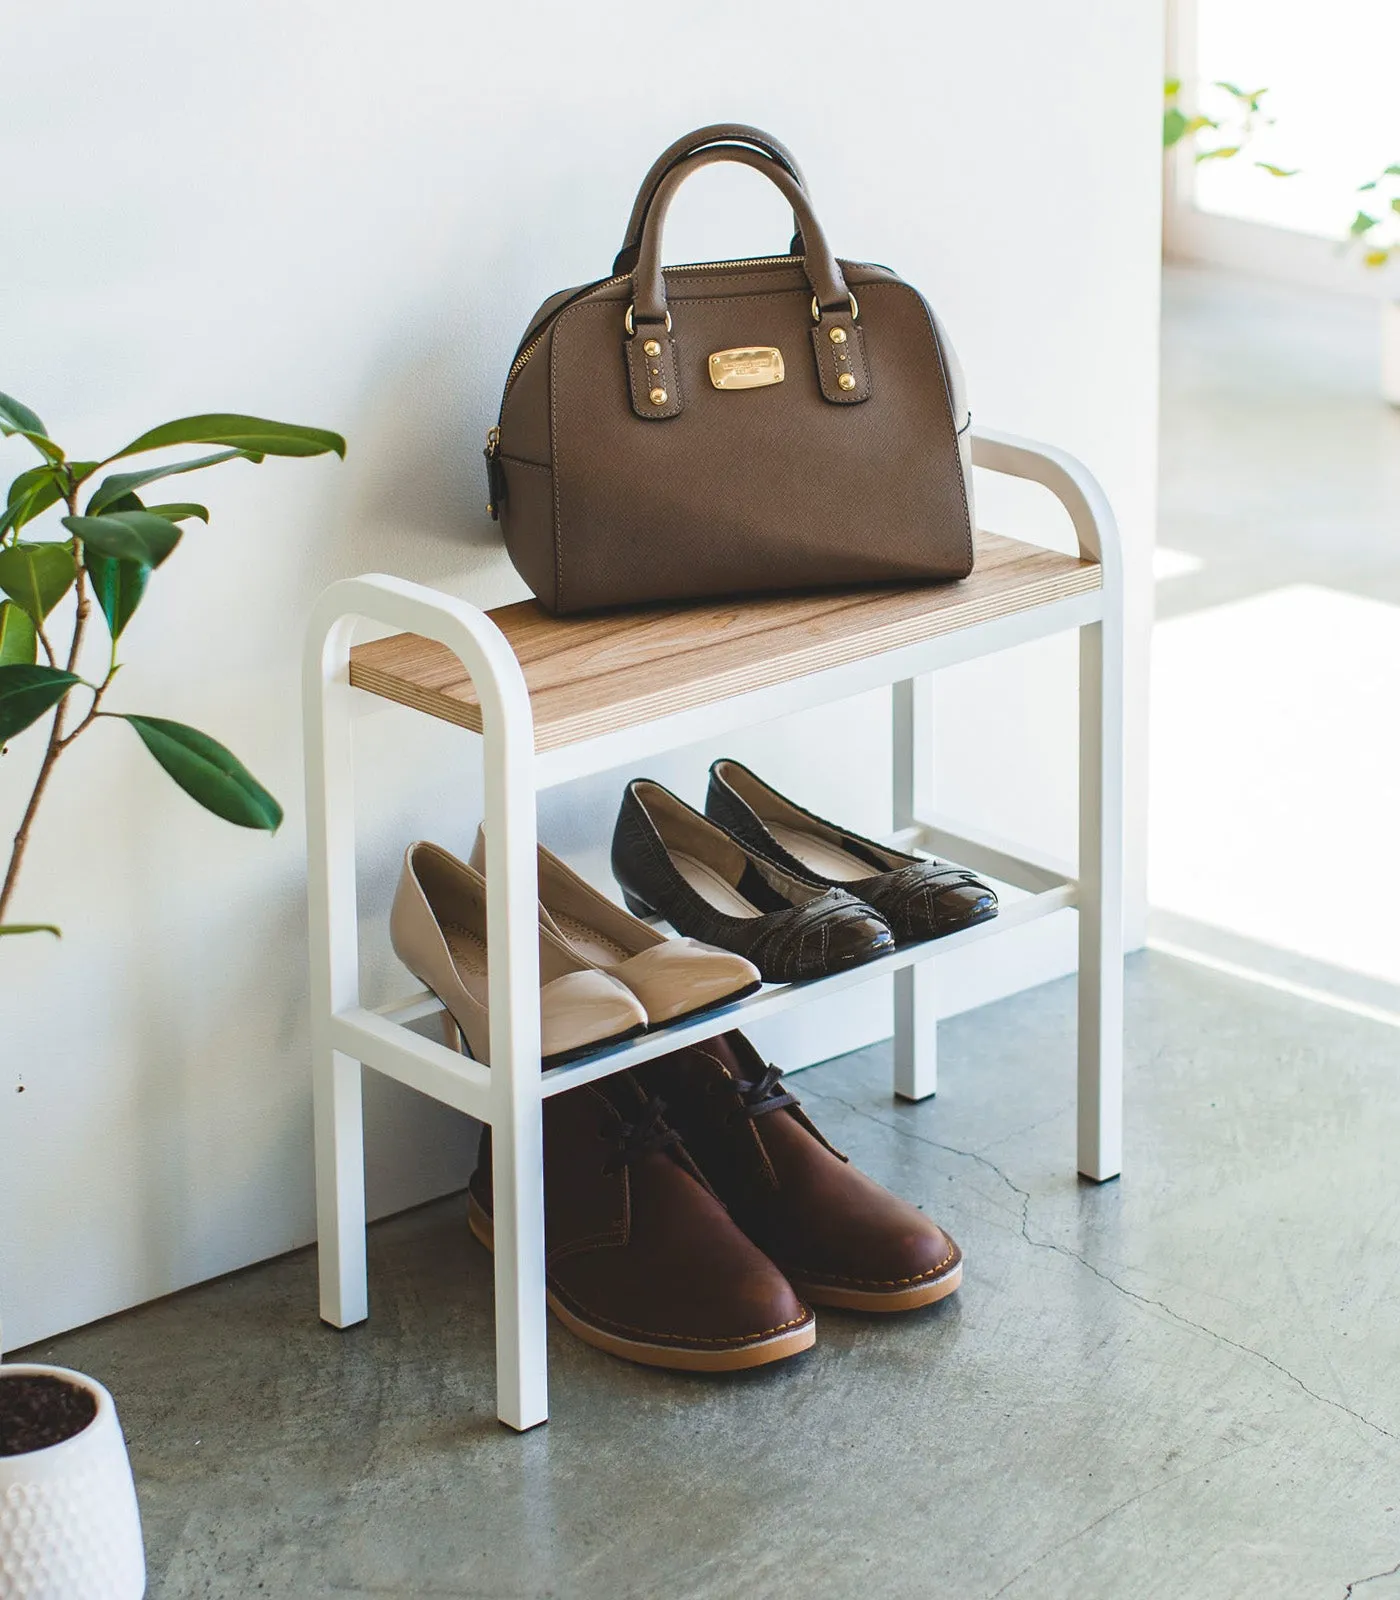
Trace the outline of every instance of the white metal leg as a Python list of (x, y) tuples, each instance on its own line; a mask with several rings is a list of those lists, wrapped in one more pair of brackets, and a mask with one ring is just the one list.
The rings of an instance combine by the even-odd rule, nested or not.
[[(933, 677), (929, 675), (892, 684), (893, 819), (896, 830), (910, 827), (933, 813)], [(933, 1096), (937, 1087), (937, 1022), (934, 961), (928, 960), (899, 971), (894, 976), (894, 1094), (913, 1102)]]
[(538, 957), (538, 918), (533, 734), (527, 697), (523, 712), (526, 737), (501, 714), (485, 720), (484, 815), (487, 855), (494, 1246), (498, 1417), (509, 1426), (521, 1431), (547, 1420), (547, 1382), (541, 1068)]
[(1123, 952), (1122, 691), (1122, 656), (1106, 596), (1105, 621), (1080, 629), (1080, 746), (1078, 1052), (1078, 1170), (1098, 1182), (1119, 1175), (1122, 1163)]
[(332, 1049), (318, 1046), (313, 1070), (320, 1317), (334, 1326), (344, 1328), (365, 1320), (368, 1314), (361, 1062)]
[(332, 1047), (329, 1019), (359, 1002), (358, 941), (355, 885), (353, 756), (349, 702), (348, 657), (352, 623), (343, 618), (314, 637), (306, 659), (305, 692), (310, 978), (312, 1009), (313, 1087), (320, 1314), (330, 1324), (344, 1328), (367, 1318), (367, 1291), (361, 1063)]

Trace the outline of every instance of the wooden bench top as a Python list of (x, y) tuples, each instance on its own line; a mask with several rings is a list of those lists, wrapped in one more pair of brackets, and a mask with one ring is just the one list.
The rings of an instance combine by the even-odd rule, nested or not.
[[(894, 589), (865, 589), (681, 606), (669, 605), (580, 617), (553, 618), (531, 599), (490, 612), (520, 661), (530, 693), (538, 752), (559, 747), (1097, 589), (1101, 585), (1099, 564), (992, 534), (980, 533), (974, 572), (963, 582)], [(411, 633), (356, 645), (351, 652), (350, 681), (354, 686), (479, 733), (482, 727), (479, 703), (462, 666), (449, 648)]]

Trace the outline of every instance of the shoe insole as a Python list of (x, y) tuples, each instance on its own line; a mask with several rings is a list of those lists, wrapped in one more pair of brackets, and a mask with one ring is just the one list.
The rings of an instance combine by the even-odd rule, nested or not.
[(751, 918), (762, 914), (759, 909), (715, 870), (692, 856), (672, 852), (672, 860), (677, 870), (691, 888), (716, 909), (729, 916)]
[[(469, 994), (485, 1005), (488, 1000), (488, 957), (487, 944), (481, 936), (462, 924), (439, 920), (439, 924), (458, 975)], [(541, 937), (539, 952), (541, 986), (574, 971), (581, 970), (581, 966), (554, 940)]]
[(841, 882), (854, 882), (869, 878), (880, 870), (840, 847), (798, 829), (767, 823), (768, 831), (786, 851), (819, 877)]
[(439, 922), (442, 932), (454, 965), (465, 989), (475, 999), (485, 1005), (488, 997), (488, 976), (487, 947), (484, 940), (460, 923)]
[(550, 915), (555, 925), (575, 952), (586, 960), (602, 967), (610, 967), (628, 959), (632, 952), (580, 919), (551, 910)]

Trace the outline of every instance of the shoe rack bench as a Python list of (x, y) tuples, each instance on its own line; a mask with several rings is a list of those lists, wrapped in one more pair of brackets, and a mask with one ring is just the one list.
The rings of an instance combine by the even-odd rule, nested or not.
[[(487, 613), (457, 598), (377, 574), (333, 584), (313, 608), (304, 673), (317, 1206), (322, 1319), (344, 1328), (367, 1318), (361, 1064), (493, 1126), (497, 1414), (518, 1431), (547, 1419), (545, 1266), (541, 1116), (543, 1098), (813, 998), (893, 973), (896, 996), (894, 1093), (915, 1101), (935, 1092), (936, 1030), (931, 977), (938, 954), (1073, 906), (1079, 920), (1078, 1171), (1098, 1181), (1120, 1172), (1122, 1013), (1122, 569), (1116, 527), (1103, 493), (1081, 464), (1056, 449), (984, 430), (973, 437), (976, 465), (1046, 486), (1067, 508), (1079, 542), (1078, 557), (983, 533), (973, 576), (956, 585), (797, 596), (579, 618), (550, 618), (532, 600)], [(892, 685), (895, 843), (949, 858), (1026, 892), (989, 922), (827, 978), (765, 989), (730, 1008), (540, 1072), (536, 882), (536, 793), (548, 787), (619, 766), (634, 774), (643, 758), (888, 684)], [(351, 699), (367, 692), (457, 725), (482, 740), (487, 848), (490, 1068), (405, 1026), (442, 1008), (427, 991), (374, 1011), (361, 1005), (358, 966)], [(1078, 871), (1021, 856), (1003, 844), (942, 826), (925, 814), (931, 771), (931, 672), (1070, 629), (1080, 634)], [(351, 635), (362, 619), (402, 632), (355, 646)]]

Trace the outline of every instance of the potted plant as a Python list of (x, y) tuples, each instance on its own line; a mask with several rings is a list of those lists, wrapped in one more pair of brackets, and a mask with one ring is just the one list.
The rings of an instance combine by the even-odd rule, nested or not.
[[(50, 922), (6, 922), (35, 820), (57, 765), (74, 742), (99, 728), (125, 724), (178, 786), (214, 815), (241, 826), (275, 832), (283, 809), (227, 748), (200, 730), (148, 713), (111, 709), (107, 699), (120, 669), (119, 651), (152, 575), (178, 548), (185, 522), (209, 522), (208, 509), (194, 502), (147, 504), (142, 494), (159, 481), (236, 460), (258, 463), (268, 456), (344, 455), (344, 439), (327, 431), (234, 414), (190, 416), (150, 430), (102, 460), (72, 459), (28, 406), (0, 393), (0, 436), (25, 440), (40, 459), (11, 482), (0, 518), (0, 750), (33, 727), (37, 761), (0, 890), (0, 936), (60, 932)], [(140, 1525), (130, 1468), (111, 1395), (92, 1379), (56, 1367), (0, 1364), (0, 1595), (5, 1600), (135, 1600), (146, 1587)], [(213, 453), (120, 471), (107, 470), (126, 459), (190, 444), (218, 447)], [(105, 642), (97, 633), (93, 611), (105, 622)]]
[[(1400, 261), (1400, 163), (1391, 163), (1380, 176), (1361, 185), (1357, 192), (1366, 196), (1349, 229), (1349, 242), (1360, 249), (1363, 266), (1382, 273), (1395, 261)], [(1390, 293), (1383, 299), (1381, 308), (1382, 394), (1390, 404), (1400, 406), (1400, 289), (1392, 276)]]
[(18, 1364), (0, 1367), (0, 1594), (8, 1600), (139, 1600), (145, 1589), (145, 1561), (135, 1489), (124, 1441), (111, 1397), (103, 1386), (80, 1374), (55, 1367)]

